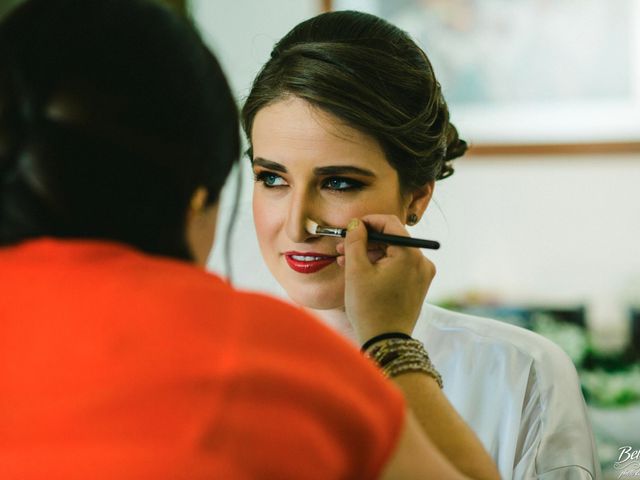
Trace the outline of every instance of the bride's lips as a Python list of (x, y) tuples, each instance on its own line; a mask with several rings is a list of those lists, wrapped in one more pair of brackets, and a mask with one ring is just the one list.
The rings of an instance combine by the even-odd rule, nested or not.
[(303, 252), (289, 251), (284, 253), (285, 259), (290, 268), (299, 273), (306, 273), (304, 274), (314, 273), (326, 267), (335, 262), (336, 258), (337, 257), (313, 252)]

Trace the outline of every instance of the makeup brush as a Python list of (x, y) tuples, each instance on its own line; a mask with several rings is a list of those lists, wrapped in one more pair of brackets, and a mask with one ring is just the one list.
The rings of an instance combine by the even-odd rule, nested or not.
[[(381, 233), (369, 230), (368, 233), (368, 240), (370, 241), (392, 245), (419, 248), (436, 249), (440, 249), (440, 243), (436, 241)], [(306, 229), (310, 234), (337, 237), (345, 237), (347, 232), (346, 228), (341, 228), (325, 226), (321, 226), (308, 218), (306, 221)]]

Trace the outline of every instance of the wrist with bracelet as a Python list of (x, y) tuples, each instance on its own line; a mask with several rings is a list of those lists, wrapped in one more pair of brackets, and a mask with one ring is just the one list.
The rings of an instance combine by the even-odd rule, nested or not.
[(374, 337), (365, 342), (361, 349), (365, 355), (374, 360), (388, 378), (393, 378), (404, 373), (415, 372), (425, 373), (433, 378), (442, 389), (443, 385), (442, 377), (436, 370), (425, 349), (423, 343), (404, 333), (398, 332), (388, 332)]

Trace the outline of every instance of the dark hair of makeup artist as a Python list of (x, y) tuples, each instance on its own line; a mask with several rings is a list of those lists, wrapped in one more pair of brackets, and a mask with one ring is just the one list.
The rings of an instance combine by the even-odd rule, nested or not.
[(208, 189), (207, 205), (215, 203), (225, 180), (239, 155), (238, 115), (230, 89), (218, 63), (189, 22), (156, 2), (140, 0), (27, 0), (0, 23), (0, 245), (8, 245), (36, 237), (93, 238), (120, 241), (150, 253), (193, 260), (185, 238), (186, 217), (192, 195), (200, 185)]
[(256, 114), (263, 108), (289, 96), (298, 97), (321, 109), (334, 115), (349, 125), (377, 139), (390, 163), (397, 171), (403, 189), (422, 186), (428, 182), (450, 176), (454, 171), (449, 161), (464, 154), (467, 148), (466, 143), (460, 139), (455, 128), (449, 121), (449, 113), (431, 65), (425, 54), (405, 32), (376, 16), (356, 11), (339, 11), (322, 14), (301, 23), (294, 28), (275, 45), (269, 59), (257, 76), (242, 111), (243, 127), (250, 141), (252, 127)]

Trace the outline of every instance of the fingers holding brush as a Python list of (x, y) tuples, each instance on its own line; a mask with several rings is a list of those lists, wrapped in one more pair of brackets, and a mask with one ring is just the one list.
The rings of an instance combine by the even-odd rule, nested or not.
[[(370, 244), (372, 240), (371, 237), (378, 233), (397, 236), (401, 237), (410, 238), (411, 236), (397, 216), (393, 215), (375, 214), (363, 216), (362, 220), (365, 224), (369, 233), (368, 235)], [(416, 249), (409, 249), (389, 244), (386, 248), (386, 256), (391, 257), (397, 254), (404, 255), (418, 255), (422, 258), (422, 254)]]
[(416, 249), (388, 246), (384, 257), (375, 263), (370, 262), (368, 253), (367, 228), (397, 235), (408, 235), (396, 217), (391, 215), (373, 215), (364, 217), (361, 221), (351, 221), (342, 248), (344, 252), (345, 284), (345, 306), (346, 312), (360, 340), (365, 341), (373, 336), (388, 332), (400, 332), (411, 334), (430, 284), (435, 274), (435, 266)]

